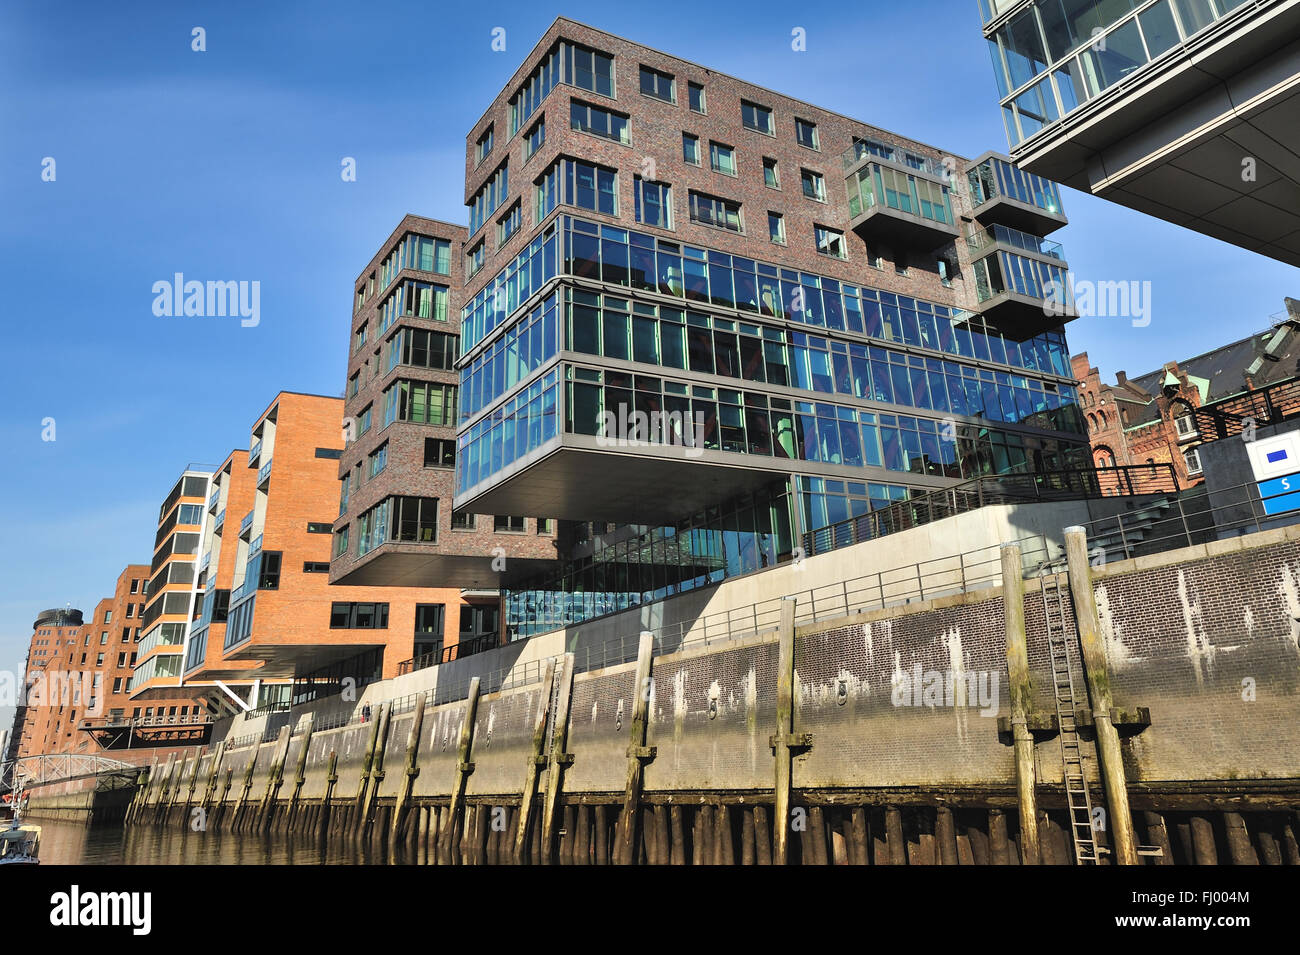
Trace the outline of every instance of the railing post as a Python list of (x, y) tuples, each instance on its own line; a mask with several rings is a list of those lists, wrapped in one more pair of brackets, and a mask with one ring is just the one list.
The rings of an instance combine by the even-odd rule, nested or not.
[(1125, 559), (1128, 559), (1132, 556), (1129, 552), (1126, 536), (1124, 532), (1124, 528), (1122, 515), (1117, 515), (1116, 519), (1121, 539), (1121, 544)]

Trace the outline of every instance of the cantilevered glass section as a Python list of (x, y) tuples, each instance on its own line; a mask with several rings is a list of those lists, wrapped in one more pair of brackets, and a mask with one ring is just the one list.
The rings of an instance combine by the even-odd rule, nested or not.
[[(1193, 37), (1242, 8), (1256, 6), (1248, 0), (1034, 0), (987, 33), (1009, 141), (1013, 148), (1093, 99), (1142, 72), (1148, 64), (1168, 56)], [(979, 0), (985, 25), (989, 26), (1018, 4), (989, 0)]]
[(1068, 223), (1063, 211), (1059, 186), (1054, 182), (1021, 170), (1004, 157), (991, 154), (968, 167), (967, 175), (973, 206), (973, 217), (984, 223), (996, 223), (1039, 235), (1046, 235)]
[[(658, 524), (794, 474), (883, 482), (909, 474), (911, 486), (930, 488), (988, 472), (994, 447), (1023, 442), (1020, 432), (1035, 435), (1038, 451), (1060, 467), (1069, 447), (1082, 442), (1062, 333), (1056, 329), (1018, 341), (979, 315), (566, 216), (544, 238), (554, 244), (558, 273), (601, 283), (542, 283), (543, 295), (502, 322), (461, 361), (462, 399), (456, 507), (488, 513), (545, 513), (572, 520), (629, 520)], [(964, 447), (956, 435), (967, 424), (978, 434)]]

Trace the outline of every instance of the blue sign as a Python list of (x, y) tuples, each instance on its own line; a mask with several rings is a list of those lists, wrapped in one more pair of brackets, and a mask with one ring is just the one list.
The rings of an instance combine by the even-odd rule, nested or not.
[(1284, 460), (1288, 457), (1288, 453), (1284, 448), (1279, 450), (1268, 453), (1266, 459), (1268, 463), (1276, 463)]
[[(1265, 513), (1271, 515), (1300, 509), (1300, 473), (1297, 473), (1261, 482), (1257, 485)], [(1274, 460), (1274, 455), (1287, 456), (1284, 450), (1268, 454), (1269, 460)]]

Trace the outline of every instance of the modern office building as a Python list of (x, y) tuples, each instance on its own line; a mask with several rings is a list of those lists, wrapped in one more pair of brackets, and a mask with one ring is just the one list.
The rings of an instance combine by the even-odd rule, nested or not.
[(1007, 134), (1016, 163), (1025, 170), (1294, 265), (1300, 265), (1300, 0), (980, 0), (984, 34), (989, 44)]
[(573, 523), (560, 539), (562, 566), (542, 577), (508, 584), (507, 628), (518, 637), (789, 559), (802, 532), (990, 472), (1067, 469), (1088, 459), (1062, 327), (1071, 311), (1062, 248), (1044, 237), (1066, 222), (1057, 187), (995, 154), (967, 159), (562, 18), (552, 25), (467, 136), (465, 197), (470, 223), (464, 251), (455, 508), (460, 512), (554, 516)]

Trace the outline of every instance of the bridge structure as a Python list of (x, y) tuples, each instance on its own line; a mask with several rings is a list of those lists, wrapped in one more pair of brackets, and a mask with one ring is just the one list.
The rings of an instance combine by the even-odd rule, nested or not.
[(142, 768), (138, 765), (98, 755), (61, 753), (28, 756), (0, 763), (0, 794), (12, 792), (20, 780), (25, 790), (29, 790), (57, 783), (93, 777), (120, 777), (133, 780)]

